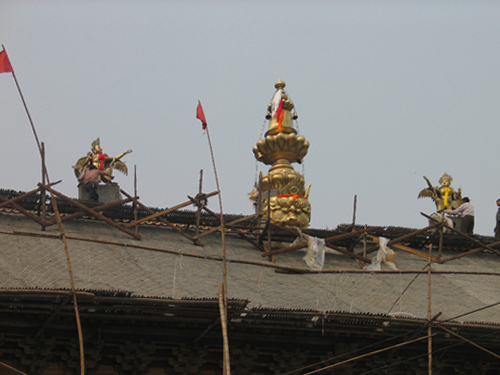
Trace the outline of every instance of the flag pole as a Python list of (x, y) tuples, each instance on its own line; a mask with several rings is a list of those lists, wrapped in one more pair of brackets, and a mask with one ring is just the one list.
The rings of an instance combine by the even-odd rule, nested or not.
[[(80, 374), (85, 375), (85, 358), (84, 351), (83, 336), (79, 311), (73, 276), (66, 235), (65, 233), (55, 197), (53, 193), (51, 193), (51, 200), (54, 212), (60, 233), (60, 236), (64, 246), (66, 257), (72, 295), (79, 341), (80, 353)], [(9, 67), (13, 77), (22, 101), (28, 117), (36, 142), (42, 162), (43, 178), (46, 178), (48, 184), (50, 185), (50, 178), (45, 163), (45, 157), (44, 148), (40, 142), (30, 114), (15, 73), (9, 61)], [(2, 44), (3, 51), (8, 58), (7, 52), (4, 45)]]
[(210, 150), (218, 194), (220, 210), (220, 227), (222, 247), (222, 254), (223, 262), (222, 260), (223, 272), (222, 294), (223, 304), (223, 341), (223, 375), (230, 375), (229, 348), (227, 333), (227, 269), (226, 258), (225, 235), (225, 226), (223, 212), (222, 200), (215, 160), (214, 154), (211, 142), (209, 131), (207, 126), (206, 130), (207, 138)]
[[(31, 126), (32, 131), (34, 135), (39, 152), (42, 158), (42, 148), (33, 122), (29, 111), (27, 106), (15, 73), (13, 69), (12, 70), (12, 75), (19, 93), (26, 112)], [(3, 51), (7, 52), (5, 46), (2, 44)]]
[(222, 247), (223, 282), (220, 287), (219, 295), (221, 315), (221, 321), (223, 340), (223, 375), (230, 375), (230, 364), (229, 347), (227, 331), (227, 269), (226, 258), (225, 235), (225, 228), (221, 193), (215, 161), (215, 159), (209, 131), (203, 110), (200, 102), (198, 102), (197, 113), (197, 118), (201, 120), (203, 129), (206, 133), (212, 161), (217, 190), (219, 199), (220, 215), (220, 227)]

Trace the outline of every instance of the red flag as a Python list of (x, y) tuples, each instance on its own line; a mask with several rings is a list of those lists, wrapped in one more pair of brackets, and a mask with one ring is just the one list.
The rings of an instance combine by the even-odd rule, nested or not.
[(276, 113), (275, 115), (278, 122), (278, 131), (281, 132), (283, 131), (283, 127), (282, 125), (284, 114), (283, 104), (283, 100), (281, 99), (279, 103), (277, 110), (276, 108)]
[(200, 102), (199, 100), (197, 108), (196, 117), (197, 119), (201, 120), (203, 129), (204, 131), (207, 127), (207, 124), (205, 116)]
[(3, 51), (0, 51), (0, 73), (11, 72), (12, 74), (13, 70), (12, 66), (8, 58), (7, 54), (5, 50), (1, 50)]

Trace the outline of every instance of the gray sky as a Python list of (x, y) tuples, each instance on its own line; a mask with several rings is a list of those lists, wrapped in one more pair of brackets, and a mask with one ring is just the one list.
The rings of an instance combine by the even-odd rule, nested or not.
[[(201, 100), (209, 126), (225, 213), (250, 214), (254, 210), (246, 195), (253, 187), (258, 170), (267, 173), (268, 167), (256, 162), (251, 149), (263, 134), (264, 117), (277, 80), (282, 79), (299, 115), (299, 131), (312, 144), (302, 166), (294, 165), (311, 185), (312, 228), (332, 228), (352, 220), (354, 195), (358, 197), (356, 223), (421, 228), (427, 224), (420, 212), (432, 213), (436, 208), (430, 198), (417, 199), (418, 192), (425, 187), (424, 174), (436, 185), (444, 171), (453, 176), (452, 188), (461, 188), (476, 208), (476, 233), (492, 236), (495, 223), (496, 199), (500, 197), (500, 173), (496, 165), (499, 152), (496, 138), (500, 116), (500, 2), (492, 1), (71, 1), (1, 1), (0, 6), (0, 43), (5, 45), (41, 141), (45, 143), (47, 163), (51, 180), (64, 180), (56, 188), (68, 196), (77, 197), (76, 180), (71, 166), (89, 151), (91, 142), (99, 136), (105, 153), (115, 156), (132, 147), (133, 153), (124, 157), (131, 172), (128, 176), (115, 172), (116, 180), (125, 191), (133, 193), (134, 164), (137, 168), (138, 194), (144, 204), (161, 208), (178, 204), (198, 192), (199, 172), (204, 169), (204, 192), (216, 190), (208, 142), (195, 115), (197, 100)], [(11, 74), (0, 74), (1, 151), (3, 163), (0, 186), (28, 192), (40, 181), (40, 161), (28, 120)], [(210, 200), (209, 207), (218, 212), (217, 199)]]

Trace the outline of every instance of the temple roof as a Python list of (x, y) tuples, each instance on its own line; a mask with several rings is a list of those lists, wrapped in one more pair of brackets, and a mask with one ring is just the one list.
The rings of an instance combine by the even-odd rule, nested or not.
[[(407, 228), (340, 225), (334, 230), (304, 229), (301, 234), (313, 239), (324, 239), (327, 250), (322, 271), (311, 270), (303, 257), (312, 253), (301, 244), (294, 245), (299, 231), (264, 223), (261, 216), (224, 215), (224, 237), (219, 230), (220, 216), (210, 211), (202, 215), (192, 210), (140, 208), (125, 204), (101, 210), (98, 203), (84, 205), (69, 197), (56, 199), (58, 212), (48, 207), (42, 231), (39, 196), (3, 190), (0, 196), (11, 201), (10, 207), (0, 206), (0, 369), (6, 374), (58, 375), (78, 373), (78, 363), (94, 374), (151, 374), (195, 373), (215, 375), (220, 373), (222, 359), (229, 361), (236, 374), (269, 375), (297, 370), (297, 374), (346, 362), (341, 369), (355, 373), (391, 368), (394, 374), (408, 374), (409, 368), (423, 370), (427, 364), (416, 359), (428, 355), (428, 325), (432, 324), (433, 352), (442, 353), (437, 364), (445, 374), (477, 367), (498, 371), (500, 364), (490, 358), (499, 350), (500, 308), (496, 298), (500, 259), (494, 246), (495, 239), (477, 236), (466, 238), (456, 234), (443, 234), (443, 239), (429, 231)], [(398, 271), (382, 265), (380, 271), (367, 271), (364, 267), (377, 259), (376, 246), (383, 238), (392, 239)], [(221, 297), (225, 260), (227, 300)], [(223, 356), (225, 331), (228, 337), (229, 356)], [(357, 355), (368, 350), (374, 353), (361, 359)], [(85, 215), (75, 218), (77, 211), (84, 208)], [(430, 252), (432, 274), (427, 273)], [(62, 226), (46, 224), (56, 222), (59, 216)], [(85, 362), (79, 354), (79, 350), (85, 350)], [(469, 344), (469, 337), (478, 348)]]
[[(335, 312), (374, 314), (383, 316), (425, 319), (428, 314), (428, 274), (417, 272), (425, 269), (429, 262), (424, 257), (396, 249), (398, 273), (364, 272), (356, 260), (338, 251), (328, 249), (322, 273), (312, 272), (304, 263), (305, 250), (300, 250), (274, 255), (274, 262), (269, 262), (255, 246), (241, 237), (247, 229), (226, 232), (225, 241), (227, 265), (228, 298), (247, 301), (246, 308), (265, 308), (315, 311), (324, 314)], [(86, 219), (76, 219), (64, 223), (75, 287), (79, 291), (96, 291), (122, 293), (127, 295), (179, 299), (217, 298), (222, 277), (221, 235), (217, 232), (202, 237), (203, 246), (198, 246), (169, 227), (143, 224), (138, 227), (143, 239), (137, 240), (101, 221)], [(43, 232), (38, 224), (18, 213), (4, 210), (0, 214), (0, 251), (2, 258), (0, 265), (0, 287), (7, 289), (29, 289), (64, 290), (69, 288), (68, 266), (57, 226), (49, 227)], [(496, 287), (500, 258), (489, 252), (480, 252), (441, 264), (433, 263), (431, 313), (442, 313), (440, 319), (453, 319), (462, 322), (500, 323), (500, 305), (460, 317), (461, 315), (484, 307), (498, 299)], [(443, 249), (442, 258), (452, 257), (463, 252), (453, 247)], [(290, 246), (293, 236), (282, 235), (279, 239), (282, 247)], [(313, 234), (325, 238), (336, 232), (313, 231)], [(358, 244), (354, 252), (363, 253), (362, 245)], [(422, 255), (429, 251), (426, 247), (421, 247)], [(376, 252), (366, 256), (372, 259)], [(193, 234), (193, 227), (186, 232)], [(390, 270), (382, 265), (382, 271)]]

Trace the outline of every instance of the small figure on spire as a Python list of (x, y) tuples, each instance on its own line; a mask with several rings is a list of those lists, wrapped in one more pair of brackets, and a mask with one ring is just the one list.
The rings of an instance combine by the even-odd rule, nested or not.
[[(114, 168), (127, 175), (128, 173), (128, 169), (125, 163), (120, 160), (125, 155), (132, 152), (132, 150), (128, 150), (115, 157), (111, 157), (107, 154), (104, 154), (100, 145), (100, 138), (98, 138), (91, 143), (91, 152), (87, 153), (87, 155), (79, 159), (75, 165), (73, 166), (75, 174), (77, 178), (88, 170), (91, 164), (95, 166), (99, 170), (106, 171), (112, 177), (112, 171)], [(102, 181), (108, 184), (111, 183), (111, 178), (105, 175), (101, 176)]]
[(445, 210), (456, 209), (461, 205), (461, 188), (458, 189), (458, 192), (451, 187), (451, 183), (453, 179), (451, 175), (444, 173), (438, 182), (442, 185), (440, 187), (434, 186), (431, 183), (429, 179), (425, 176), (424, 177), (428, 184), (428, 187), (420, 191), (417, 198), (431, 197), (436, 204), (437, 212), (441, 212)]

